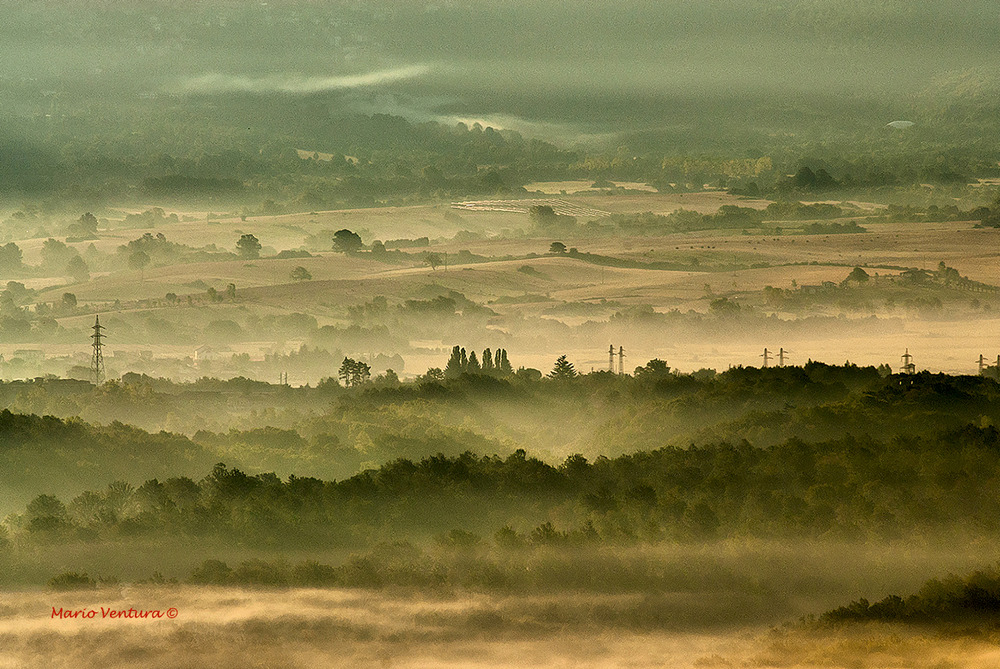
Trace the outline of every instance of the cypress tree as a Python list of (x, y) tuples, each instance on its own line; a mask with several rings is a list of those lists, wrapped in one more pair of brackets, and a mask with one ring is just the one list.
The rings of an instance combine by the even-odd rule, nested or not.
[(445, 369), (445, 374), (446, 378), (454, 378), (460, 376), (463, 370), (460, 347), (456, 345), (453, 347), (452, 352)]
[(508, 360), (507, 355), (506, 349), (502, 349), (498, 352), (500, 355), (500, 360), (499, 371), (501, 375), (505, 376), (509, 376), (513, 374), (513, 370), (511, 365)]

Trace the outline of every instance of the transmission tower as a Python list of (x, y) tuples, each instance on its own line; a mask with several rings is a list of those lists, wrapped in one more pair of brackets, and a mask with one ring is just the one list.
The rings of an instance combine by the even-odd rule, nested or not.
[(980, 354), (978, 362), (978, 367), (979, 375), (982, 376), (986, 365), (984, 355)]
[(625, 356), (623, 347), (619, 346), (619, 374), (623, 376), (625, 372), (624, 367), (624, 358)]
[(779, 347), (779, 353), (778, 357), (779, 363), (779, 367), (783, 367), (785, 363), (785, 355), (791, 352)]
[(104, 336), (102, 332), (105, 328), (99, 324), (99, 316), (96, 316), (91, 337), (93, 341), (92, 346), (93, 350), (91, 366), (91, 371), (95, 384), (99, 386), (105, 380), (105, 368), (102, 349)]
[(762, 356), (763, 360), (763, 368), (767, 368), (769, 364), (771, 354), (765, 346)]
[(906, 348), (904, 355), (900, 357), (903, 362), (901, 369), (901, 373), (906, 374), (915, 374), (915, 365), (912, 361), (913, 356), (908, 353), (908, 348)]
[(614, 348), (612, 343), (609, 347), (609, 371), (614, 373), (615, 369), (614, 356)]

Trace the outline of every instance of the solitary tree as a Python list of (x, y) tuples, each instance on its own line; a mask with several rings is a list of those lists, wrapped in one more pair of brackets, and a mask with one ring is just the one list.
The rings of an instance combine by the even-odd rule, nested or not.
[(81, 257), (77, 255), (72, 258), (67, 265), (66, 270), (69, 275), (77, 282), (86, 282), (89, 278), (89, 269), (86, 263)]
[(309, 271), (305, 268), (301, 266), (296, 266), (291, 272), (291, 278), (295, 281), (308, 281), (312, 279), (312, 276)]
[(47, 269), (57, 271), (63, 269), (72, 257), (78, 254), (76, 250), (62, 242), (53, 238), (49, 238), (43, 244), (41, 248), (42, 265)]
[(443, 262), (442, 256), (436, 253), (428, 253), (424, 255), (424, 262), (432, 268), (432, 270), (436, 270), (436, 267), (442, 264)]
[(98, 220), (94, 214), (89, 211), (81, 216), (77, 223), (82, 230), (90, 234), (95, 234), (98, 226)]
[(858, 283), (862, 283), (866, 282), (870, 279), (870, 275), (863, 269), (859, 267), (855, 267), (849, 274), (847, 278), (848, 281), (854, 281)]
[(652, 359), (644, 366), (635, 368), (635, 377), (654, 379), (661, 378), (669, 375), (670, 369), (666, 362), (660, 359)]
[(145, 252), (141, 250), (137, 250), (130, 254), (128, 261), (131, 268), (134, 269), (139, 270), (141, 274), (141, 282), (144, 282), (144, 268), (150, 264), (150, 256)]
[(352, 253), (357, 251), (362, 248), (363, 244), (361, 237), (357, 234), (347, 229), (342, 229), (334, 233), (333, 243), (335, 250), (345, 253)]
[(553, 225), (557, 220), (557, 215), (553, 208), (549, 205), (534, 205), (529, 208), (529, 217), (536, 225), (540, 226)]
[(536, 227), (541, 228), (550, 228), (562, 226), (571, 226), (576, 224), (576, 218), (572, 216), (558, 214), (550, 205), (534, 205), (529, 208), (529, 218)]
[(240, 256), (245, 259), (255, 259), (259, 258), (262, 246), (258, 239), (253, 234), (243, 234), (236, 244), (237, 250)]
[(554, 254), (565, 254), (567, 251), (567, 247), (561, 242), (555, 241), (557, 242), (552, 242), (549, 249), (549, 253)]
[(0, 247), (0, 271), (14, 271), (22, 269), (23, 265), (23, 258), (21, 249), (12, 241)]
[(553, 379), (558, 380), (568, 380), (576, 377), (577, 373), (572, 363), (567, 360), (567, 356), (563, 355), (558, 358), (552, 371), (548, 376)]

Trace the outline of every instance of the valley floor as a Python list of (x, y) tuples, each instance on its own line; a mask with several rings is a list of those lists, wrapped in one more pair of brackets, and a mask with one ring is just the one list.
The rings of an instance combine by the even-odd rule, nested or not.
[[(758, 625), (686, 626), (679, 601), (675, 619), (666, 607), (655, 620), (641, 614), (649, 599), (575, 595), (503, 598), (469, 595), (428, 598), (350, 590), (296, 590), (262, 591), (172, 586), (131, 588), (69, 595), (37, 592), (5, 592), (0, 610), (0, 667), (89, 668), (139, 666), (151, 668), (209, 666), (221, 669), (255, 667), (278, 669), (308, 667), (686, 667), (851, 667), (964, 668), (996, 666), (1000, 653), (992, 639), (946, 637), (927, 630), (877, 624), (824, 628), (800, 624), (777, 629)], [(104, 609), (177, 609), (177, 619), (101, 619)], [(94, 620), (52, 618), (52, 607), (98, 611)]]

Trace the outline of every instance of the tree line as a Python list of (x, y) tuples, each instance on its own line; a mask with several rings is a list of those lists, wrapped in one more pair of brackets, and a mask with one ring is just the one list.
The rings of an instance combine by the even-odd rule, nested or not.
[(960, 538), (965, 533), (1000, 534), (1000, 502), (993, 493), (1000, 482), (1000, 431), (969, 425), (930, 436), (881, 440), (875, 437), (808, 443), (793, 439), (772, 447), (756, 448), (747, 443), (661, 449), (590, 461), (577, 453), (555, 466), (519, 450), (505, 458), (493, 455), (430, 456), (417, 461), (402, 458), (337, 482), (293, 475), (284, 480), (271, 473), (252, 475), (219, 463), (200, 482), (184, 477), (149, 479), (136, 489), (121, 481), (77, 496), (66, 504), (53, 495), (40, 495), (5, 522), (15, 542), (87, 541), (125, 535), (165, 539), (174, 536), (220, 536), (256, 545), (359, 546), (376, 537), (420, 537), (454, 530), (495, 533), (507, 543), (623, 543), (695, 540), (732, 536), (781, 537), (889, 538), (914, 531), (936, 531)]
[(828, 623), (862, 622), (866, 621), (901, 622), (910, 624), (953, 623), (964, 625), (988, 624), (993, 625), (1000, 614), (1000, 569), (995, 566), (987, 569), (978, 570), (966, 576), (951, 575), (947, 577), (928, 580), (917, 592), (904, 598), (897, 595), (890, 595), (872, 604), (864, 597), (845, 605), (825, 612), (818, 620)]
[(466, 352), (466, 348), (455, 345), (443, 372), (443, 378), (456, 378), (464, 374), (484, 375), (504, 378), (512, 376), (514, 371), (508, 359), (506, 349), (496, 349), (495, 353), (488, 348), (484, 349), (479, 359), (475, 351)]

